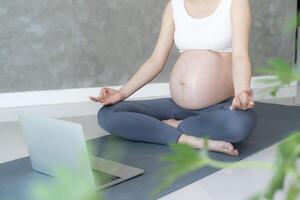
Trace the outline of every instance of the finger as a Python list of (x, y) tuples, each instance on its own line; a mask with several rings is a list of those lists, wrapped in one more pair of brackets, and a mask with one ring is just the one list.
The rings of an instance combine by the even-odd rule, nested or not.
[(90, 99), (91, 100), (95, 102), (99, 102), (102, 103), (103, 101), (103, 99), (98, 97), (89, 97)]
[(104, 90), (103, 89), (102, 87), (100, 93), (98, 96), (99, 97), (90, 96), (89, 99), (96, 102), (99, 102), (102, 97), (102, 94)]
[(104, 100), (106, 106), (107, 105), (114, 104), (119, 101), (115, 98), (117, 96), (111, 95)]
[(250, 101), (248, 105), (248, 109), (249, 107), (250, 109), (255, 107), (255, 105), (254, 101)]
[(249, 94), (249, 97), (250, 101), (253, 101), (253, 89), (249, 88), (250, 89), (246, 90), (247, 94)]
[(102, 87), (98, 96), (101, 97), (103, 93), (103, 89)]
[(255, 107), (255, 103), (253, 101), (249, 101), (248, 105), (245, 109), (244, 107), (243, 110), (251, 109)]
[(105, 93), (105, 88), (101, 88), (100, 95), (99, 93), (99, 98), (102, 98), (104, 91)]
[(104, 98), (100, 97), (102, 98), (98, 98), (98, 102), (102, 103), (102, 105), (104, 101), (105, 103)]
[(236, 109), (240, 108), (240, 105), (236, 100), (232, 107), (232, 110), (236, 110)]
[(248, 104), (248, 94), (246, 92), (242, 92), (238, 94), (238, 98), (240, 102), (238, 108), (242, 110), (245, 110), (247, 108)]
[(104, 89), (103, 93), (101, 98), (106, 98), (109, 94), (107, 90), (108, 89)]
[(233, 104), (230, 106), (230, 110), (233, 110), (231, 111), (236, 110), (237, 107)]
[(235, 97), (232, 102), (232, 104), (230, 108), (232, 110), (234, 110), (238, 108), (240, 103), (238, 99), (238, 98)]
[(244, 110), (248, 107), (249, 99), (248, 95), (244, 93), (241, 97), (241, 108)]
[(110, 104), (111, 100), (110, 96), (106, 97), (103, 97), (101, 100), (103, 105), (107, 105)]
[(235, 98), (233, 98), (230, 108), (230, 110), (232, 110), (236, 109), (235, 104)]
[(106, 88), (106, 91), (109, 93), (113, 92), (115, 90), (111, 88)]
[(235, 110), (236, 108), (236, 104), (233, 102), (235, 101), (233, 101), (230, 107), (230, 110)]
[(109, 105), (113, 103), (114, 102), (108, 101), (106, 101), (102, 104), (105, 105)]
[(255, 104), (253, 94), (253, 89), (249, 89), (250, 91), (249, 97), (248, 108), (250, 108), (250, 109), (255, 107)]
[(96, 97), (90, 96), (89, 99), (93, 101), (98, 102), (98, 98)]

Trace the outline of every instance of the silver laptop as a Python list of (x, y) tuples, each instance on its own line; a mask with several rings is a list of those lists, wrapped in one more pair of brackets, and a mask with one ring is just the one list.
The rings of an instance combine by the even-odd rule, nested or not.
[(73, 170), (75, 173), (80, 170), (84, 169), (85, 176), (93, 188), (97, 190), (105, 188), (124, 181), (144, 173), (144, 170), (116, 162), (93, 156), (88, 156), (88, 150), (86, 145), (82, 127), (80, 124), (73, 123), (38, 115), (30, 112), (18, 111), (17, 114), (22, 128), (22, 132), (28, 146), (32, 168), (36, 171), (52, 176), (56, 177), (56, 167), (63, 167), (69, 170)]

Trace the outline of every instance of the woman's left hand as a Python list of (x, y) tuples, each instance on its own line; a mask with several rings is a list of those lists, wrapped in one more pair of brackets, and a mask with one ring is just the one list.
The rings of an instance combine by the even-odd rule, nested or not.
[(233, 98), (232, 105), (230, 107), (231, 110), (239, 109), (244, 110), (254, 108), (255, 104), (253, 100), (253, 90), (250, 88), (247, 89), (241, 92)]

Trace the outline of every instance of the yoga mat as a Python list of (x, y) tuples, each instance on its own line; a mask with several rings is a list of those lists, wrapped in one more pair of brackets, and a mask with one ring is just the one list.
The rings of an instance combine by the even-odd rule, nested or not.
[[(158, 183), (154, 177), (161, 167), (165, 166), (166, 163), (163, 163), (158, 160), (159, 156), (171, 152), (168, 146), (124, 140), (114, 136), (110, 135), (103, 137), (87, 141), (96, 147), (94, 154), (105, 158), (118, 161), (122, 163), (145, 169), (145, 174), (106, 189), (103, 191), (107, 200), (144, 200), (151, 199), (149, 194)], [(210, 157), (223, 161), (236, 161), (241, 160), (282, 140), (290, 135), (292, 131), (300, 129), (300, 107), (256, 102), (256, 108), (258, 116), (258, 122), (252, 135), (247, 141), (234, 144), (240, 151), (239, 157), (235, 157), (216, 152), (209, 152)], [(42, 174), (32, 171), (29, 159), (28, 157), (8, 162), (0, 165), (0, 199), (32, 200), (27, 191), (32, 181), (41, 180), (45, 181), (53, 179)], [(176, 181), (167, 189), (158, 195), (156, 199), (196, 181), (219, 170), (208, 166), (205, 166), (182, 177)], [(106, 149), (116, 146), (118, 151), (124, 155), (119, 159)]]

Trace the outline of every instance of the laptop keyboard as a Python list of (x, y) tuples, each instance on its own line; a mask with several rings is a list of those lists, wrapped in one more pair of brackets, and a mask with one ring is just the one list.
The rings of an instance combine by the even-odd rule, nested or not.
[(101, 171), (95, 170), (91, 170), (93, 171), (93, 175), (95, 179), (96, 184), (98, 185), (102, 185), (117, 179), (119, 179), (122, 177), (115, 176)]

